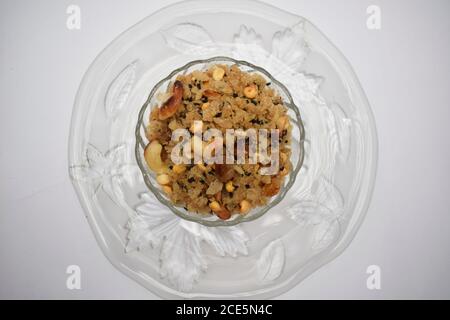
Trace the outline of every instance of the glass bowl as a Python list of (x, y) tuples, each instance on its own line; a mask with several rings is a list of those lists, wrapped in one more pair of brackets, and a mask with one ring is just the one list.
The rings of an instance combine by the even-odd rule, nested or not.
[[(178, 216), (189, 221), (193, 221), (209, 227), (220, 226), (231, 226), (243, 222), (248, 222), (260, 217), (269, 210), (279, 203), (295, 182), (296, 177), (301, 167), (304, 156), (304, 129), (299, 111), (286, 87), (272, 76), (269, 72), (260, 67), (254, 65), (245, 61), (241, 61), (228, 57), (214, 57), (207, 59), (193, 61), (173, 71), (166, 77), (157, 83), (151, 91), (147, 100), (140, 110), (136, 127), (136, 142), (135, 149), (137, 162), (142, 173), (145, 183), (158, 200)], [(228, 220), (222, 220), (215, 215), (198, 214), (176, 206), (171, 202), (157, 182), (155, 173), (147, 167), (144, 157), (144, 150), (149, 142), (145, 133), (149, 123), (149, 117), (152, 107), (160, 103), (157, 97), (159, 93), (165, 93), (170, 84), (174, 82), (176, 78), (179, 74), (186, 74), (196, 70), (207, 70), (210, 66), (215, 64), (228, 65), (236, 65), (243, 71), (251, 73), (258, 73), (267, 79), (267, 82), (271, 82), (271, 86), (282, 98), (288, 110), (288, 115), (292, 125), (291, 160), (293, 169), (286, 177), (280, 191), (276, 196), (272, 197), (267, 205), (255, 208), (245, 215), (235, 214)]]
[[(240, 0), (197, 0), (177, 3), (152, 14), (119, 36), (99, 54), (83, 78), (76, 96), (72, 117), (69, 145), (69, 173), (82, 207), (99, 245), (106, 256), (117, 269), (163, 298), (270, 298), (286, 292), (322, 266), (336, 258), (351, 242), (365, 217), (375, 180), (377, 156), (377, 139), (374, 119), (365, 94), (350, 64), (335, 46), (307, 19), (260, 2)], [(136, 157), (136, 144), (141, 138), (136, 138), (136, 123), (143, 106), (148, 101), (149, 91), (174, 70), (194, 61), (207, 60), (215, 57), (228, 57), (238, 60), (239, 64), (268, 74), (279, 82), (279, 91), (285, 92), (290, 102), (292, 119), (297, 119), (296, 109), (301, 115), (296, 136), (299, 148), (296, 152), (298, 173), (291, 176), (278, 203), (272, 206), (262, 215), (261, 211), (252, 213), (249, 218), (261, 215), (258, 219), (229, 226), (209, 226), (182, 218), (165, 205), (157, 190), (150, 191)]]

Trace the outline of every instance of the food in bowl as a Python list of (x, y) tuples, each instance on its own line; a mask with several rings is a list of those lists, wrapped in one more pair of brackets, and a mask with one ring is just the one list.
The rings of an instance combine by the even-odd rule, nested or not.
[(144, 151), (144, 157), (148, 166), (156, 175), (156, 180), (164, 192), (174, 205), (184, 207), (187, 211), (202, 214), (216, 214), (220, 219), (227, 220), (235, 213), (245, 215), (253, 208), (266, 205), (272, 197), (279, 193), (286, 177), (292, 169), (290, 144), (292, 127), (282, 98), (271, 86), (263, 76), (257, 73), (243, 71), (236, 65), (215, 64), (204, 70), (197, 70), (178, 76), (165, 93), (159, 94), (160, 103), (152, 106), (149, 123), (146, 129), (146, 136), (149, 142)]

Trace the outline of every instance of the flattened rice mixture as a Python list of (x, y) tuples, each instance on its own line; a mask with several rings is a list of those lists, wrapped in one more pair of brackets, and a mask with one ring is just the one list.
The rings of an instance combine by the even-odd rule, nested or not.
[[(244, 72), (237, 66), (215, 65), (204, 71), (197, 70), (185, 75), (179, 75), (168, 91), (161, 104), (153, 106), (146, 133), (149, 143), (143, 154), (150, 169), (157, 173), (157, 180), (163, 190), (173, 203), (190, 211), (205, 214), (215, 214), (226, 221), (233, 213), (246, 214), (254, 207), (266, 205), (270, 198), (278, 194), (286, 176), (291, 170), (290, 154), (291, 127), (286, 107), (281, 98), (264, 77), (258, 74)], [(260, 163), (254, 164), (224, 164), (207, 164), (202, 162), (194, 164), (174, 164), (170, 156), (173, 148), (178, 142), (171, 139), (173, 130), (185, 128), (191, 131), (195, 120), (203, 121), (203, 131), (214, 128), (222, 131), (224, 138), (226, 129), (269, 129), (279, 129), (279, 171), (273, 175), (261, 175), (259, 169), (264, 165)], [(225, 155), (225, 140), (223, 149)]]

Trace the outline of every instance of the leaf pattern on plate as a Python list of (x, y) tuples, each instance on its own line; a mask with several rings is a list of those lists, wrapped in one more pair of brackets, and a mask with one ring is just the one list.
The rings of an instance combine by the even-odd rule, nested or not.
[(263, 249), (259, 258), (256, 263), (258, 278), (259, 276), (260, 281), (271, 281), (277, 279), (281, 274), (283, 270), (285, 262), (285, 250), (284, 245), (281, 239), (276, 239), (270, 243), (267, 247)]
[(195, 54), (200, 55), (209, 53), (214, 50), (213, 47), (214, 41), (207, 31), (200, 25), (192, 23), (180, 23), (161, 31), (162, 34), (168, 45), (172, 48), (184, 54)]
[(272, 41), (272, 54), (279, 59), (296, 71), (298, 71), (304, 62), (310, 51), (309, 47), (305, 39), (304, 21), (302, 20), (293, 26), (277, 32), (274, 35)]
[(88, 144), (85, 151), (86, 157), (86, 164), (78, 165), (73, 165), (68, 168), (71, 179), (91, 184), (94, 191), (92, 196), (95, 196), (99, 190), (103, 190), (113, 202), (119, 205), (123, 203), (124, 197), (122, 187), (122, 181), (131, 182), (134, 180), (129, 175), (137, 173), (136, 165), (125, 164), (127, 144), (120, 144), (104, 153), (100, 152), (94, 145)]
[(333, 116), (333, 122), (330, 126), (331, 138), (333, 140), (335, 147), (335, 156), (337, 157), (344, 163), (346, 162), (349, 156), (350, 152), (350, 133), (352, 124), (355, 120), (350, 119), (346, 114), (339, 104), (335, 103), (329, 103), (328, 107)]
[(295, 100), (305, 103), (309, 103), (312, 102), (320, 104), (326, 104), (320, 94), (319, 90), (323, 80), (322, 78), (315, 75), (307, 74), (299, 72), (286, 78), (285, 84), (289, 87), (291, 93)]
[(257, 65), (264, 65), (267, 70), (273, 74), (277, 78), (278, 73), (286, 73), (290, 74), (299, 71), (310, 51), (309, 47), (305, 38), (304, 21), (302, 20), (291, 27), (275, 32), (271, 40), (271, 51), (265, 49), (262, 37), (251, 27), (245, 25), (241, 25), (238, 31), (233, 38), (234, 46), (232, 52), (234, 58), (248, 61)]
[(120, 112), (128, 99), (130, 93), (133, 87), (136, 80), (137, 61), (134, 61), (123, 69), (116, 77), (111, 83), (108, 88), (106, 93), (104, 102), (107, 118), (111, 118), (114, 119)]
[(327, 179), (322, 176), (313, 183), (310, 193), (301, 195), (297, 193), (294, 197), (297, 197), (298, 201), (289, 207), (287, 210), (291, 218), (301, 225), (306, 226), (314, 226), (314, 230), (315, 234), (312, 246), (313, 250), (319, 251), (327, 247), (335, 239), (339, 236), (340, 230), (340, 221), (344, 206), (344, 198), (338, 189)]
[(190, 291), (203, 272), (207, 271), (207, 263), (201, 248), (201, 242), (207, 243), (220, 256), (227, 256), (235, 257), (248, 254), (247, 248), (248, 236), (238, 227), (224, 227), (210, 228), (180, 218), (172, 213), (168, 208), (162, 207), (158, 200), (151, 193), (142, 193), (141, 202), (136, 208), (136, 215), (129, 220), (127, 227), (128, 231), (126, 251), (128, 252), (144, 248), (148, 246), (160, 250), (160, 274), (170, 282), (177, 290), (185, 292)]
[(254, 64), (261, 65), (268, 60), (268, 52), (264, 49), (262, 37), (252, 28), (244, 25), (241, 25), (238, 32), (234, 35), (233, 40), (234, 46), (232, 52), (234, 58), (240, 60), (244, 60)]

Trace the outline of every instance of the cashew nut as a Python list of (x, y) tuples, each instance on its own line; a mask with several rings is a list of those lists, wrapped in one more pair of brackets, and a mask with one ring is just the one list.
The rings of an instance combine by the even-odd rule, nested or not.
[(149, 144), (147, 146), (144, 151), (144, 157), (149, 168), (157, 173), (158, 173), (162, 172), (164, 168), (164, 164), (161, 159), (161, 156), (162, 146), (156, 139)]

